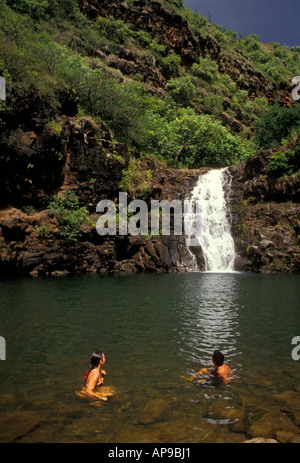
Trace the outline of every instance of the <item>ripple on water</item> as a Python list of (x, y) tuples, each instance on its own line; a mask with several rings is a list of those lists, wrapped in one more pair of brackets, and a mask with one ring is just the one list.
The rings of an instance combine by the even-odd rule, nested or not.
[[(2, 442), (187, 442), (239, 442), (261, 433), (267, 437), (290, 440), (299, 438), (300, 412), (299, 364), (291, 359), (291, 339), (300, 333), (294, 332), (300, 324), (299, 302), (300, 294), (299, 276), (220, 274), (193, 274), (172, 275), (142, 275), (115, 277), (80, 277), (61, 279), (39, 279), (1, 282), (1, 334), (7, 341), (7, 361), (0, 363), (0, 409), (0, 434)], [(83, 375), (88, 367), (90, 353), (101, 348), (106, 354), (106, 386), (114, 387), (116, 393), (98, 407), (92, 406), (89, 401), (76, 396), (83, 384)], [(224, 385), (208, 382), (197, 385), (182, 379), (211, 364), (211, 355), (215, 348), (221, 349), (234, 373), (233, 381)]]

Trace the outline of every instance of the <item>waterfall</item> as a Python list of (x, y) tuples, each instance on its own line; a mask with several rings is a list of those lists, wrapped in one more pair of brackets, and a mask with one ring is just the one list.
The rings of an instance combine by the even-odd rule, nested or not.
[[(191, 199), (192, 207), (185, 218), (187, 226), (186, 246), (195, 256), (200, 245), (205, 263), (205, 271), (218, 273), (225, 272), (229, 273), (234, 272), (235, 249), (233, 239), (231, 233), (231, 219), (227, 204), (227, 200), (231, 186), (232, 178), (227, 169), (213, 169), (200, 177), (192, 193)], [(195, 271), (198, 267), (195, 260)]]

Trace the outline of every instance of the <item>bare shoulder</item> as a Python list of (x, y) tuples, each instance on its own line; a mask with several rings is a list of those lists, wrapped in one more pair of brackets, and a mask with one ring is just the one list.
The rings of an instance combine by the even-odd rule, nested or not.
[(87, 383), (90, 383), (92, 381), (97, 381), (99, 377), (100, 376), (99, 371), (98, 371), (94, 369), (95, 370), (92, 370), (89, 374), (87, 381)]

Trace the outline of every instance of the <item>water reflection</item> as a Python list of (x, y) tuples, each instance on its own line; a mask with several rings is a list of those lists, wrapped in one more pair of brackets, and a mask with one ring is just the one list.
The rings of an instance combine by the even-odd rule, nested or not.
[(237, 354), (237, 338), (240, 334), (238, 328), (237, 282), (236, 276), (229, 274), (203, 274), (198, 274), (197, 277), (186, 281), (184, 290), (182, 296), (182, 303), (181, 316), (178, 328), (175, 330), (182, 354), (190, 364), (195, 364), (195, 369), (200, 363), (204, 365), (211, 364), (211, 357), (213, 350), (218, 349), (222, 351), (228, 360)]

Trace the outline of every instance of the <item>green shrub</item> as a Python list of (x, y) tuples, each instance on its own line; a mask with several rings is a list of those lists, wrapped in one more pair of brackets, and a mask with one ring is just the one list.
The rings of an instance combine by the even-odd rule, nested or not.
[(127, 168), (123, 170), (122, 175), (122, 179), (120, 183), (120, 188), (132, 194), (138, 191), (140, 199), (147, 199), (151, 192), (151, 186), (150, 181), (152, 177), (152, 173), (151, 170), (146, 170), (143, 168), (142, 161), (134, 158), (130, 158), (129, 163)]
[(236, 41), (238, 37), (236, 32), (231, 30), (227, 30), (227, 35), (228, 35)]
[(59, 222), (59, 236), (68, 241), (77, 242), (81, 236), (82, 230), (82, 225), (91, 223), (90, 222), (88, 211), (85, 207), (81, 207), (74, 191), (69, 190), (65, 197), (54, 196), (48, 207), (52, 214), (56, 216)]
[(250, 52), (260, 50), (260, 46), (258, 42), (258, 35), (254, 34), (251, 34), (245, 38), (245, 42), (246, 50)]
[(248, 155), (239, 138), (231, 135), (221, 123), (213, 120), (212, 116), (196, 114), (191, 108), (179, 110), (173, 117), (162, 117), (157, 115), (153, 115), (152, 124), (149, 130), (147, 147), (148, 151), (154, 153), (156, 156), (164, 158), (170, 166), (177, 167), (183, 166), (193, 168), (210, 165), (213, 166), (222, 166), (237, 162), (244, 160)]
[(294, 152), (290, 149), (286, 151), (278, 151), (275, 155), (271, 156), (271, 160), (268, 166), (267, 173), (270, 177), (280, 177), (284, 175), (290, 175), (297, 169), (294, 163)]
[(223, 100), (219, 97), (217, 95), (211, 94), (213, 95), (208, 95), (203, 98), (203, 108), (205, 113), (210, 114), (216, 117), (220, 115), (223, 110)]
[(261, 64), (265, 64), (271, 60), (272, 60), (272, 54), (268, 52), (257, 51), (251, 55), (252, 57), (255, 61), (256, 62)]
[(167, 55), (168, 56), (162, 58), (162, 63), (163, 65), (166, 69), (169, 75), (172, 76), (177, 77), (179, 74), (179, 67), (181, 59), (180, 56), (175, 53), (171, 53)]
[(296, 103), (289, 108), (280, 106), (279, 103), (273, 106), (260, 117), (256, 119), (255, 124), (256, 132), (255, 137), (256, 143), (259, 148), (268, 149), (280, 144), (282, 139), (288, 137), (293, 130), (300, 131), (300, 105)]
[(274, 56), (275, 56), (281, 59), (287, 59), (288, 57), (288, 48), (286, 47), (277, 47), (274, 52)]
[(217, 29), (214, 33), (214, 36), (216, 40), (217, 40), (219, 44), (224, 45), (225, 45), (227, 41), (226, 38), (226, 37), (224, 33), (218, 30)]
[(38, 229), (39, 236), (42, 238), (47, 238), (45, 237), (49, 236), (50, 232), (49, 225), (45, 224), (42, 224)]
[(99, 16), (96, 22), (96, 26), (100, 34), (119, 44), (124, 44), (127, 39), (133, 35), (132, 31), (130, 29), (123, 21), (114, 19), (115, 18), (111, 16), (107, 19), (101, 16)]
[(6, 0), (6, 3), (16, 11), (20, 13), (28, 14), (30, 16), (35, 20), (46, 19), (53, 16), (62, 14), (69, 17), (74, 17), (79, 14), (78, 2), (75, 0)]
[(252, 105), (253, 110), (254, 114), (260, 117), (263, 114), (269, 109), (269, 105), (268, 101), (266, 97), (261, 97), (263, 98), (257, 98), (253, 100)]
[(290, 48), (290, 52), (291, 51), (294, 53), (300, 53), (300, 46), (294, 46)]
[(179, 78), (171, 79), (166, 85), (166, 88), (169, 92), (173, 100), (178, 104), (184, 106), (189, 106), (196, 95), (196, 91), (194, 85), (188, 77), (183, 77)]
[(86, 113), (95, 116), (99, 116), (108, 126), (113, 131), (115, 136), (125, 142), (137, 142), (143, 133), (143, 120), (148, 102), (144, 87), (138, 83), (120, 82), (115, 78), (98, 69), (90, 69), (80, 56), (65, 55), (57, 71), (59, 74), (71, 87), (75, 89), (80, 98), (80, 105)]
[(238, 90), (235, 94), (233, 98), (233, 102), (237, 103), (242, 106), (243, 106), (247, 103), (248, 99), (248, 92), (245, 90)]
[(282, 63), (281, 65), (280, 61), (279, 61), (269, 60), (263, 68), (263, 73), (272, 80), (275, 84), (279, 85), (283, 83), (285, 84), (287, 79), (286, 74), (286, 69)]
[(30, 44), (30, 47), (34, 53), (36, 57), (40, 59), (42, 63), (45, 63), (46, 69), (50, 74), (54, 74), (56, 68), (64, 57), (65, 48), (54, 41), (52, 37), (44, 32), (42, 32), (35, 35), (34, 43)]
[(186, 9), (185, 13), (191, 25), (195, 27), (197, 29), (203, 28), (207, 23), (207, 18), (204, 17), (200, 15), (198, 11), (195, 11), (195, 12), (189, 9)]
[(23, 208), (24, 212), (28, 215), (35, 214), (36, 211), (35, 210), (34, 206), (33, 206), (27, 205), (29, 206), (24, 206)]
[[(58, 137), (60, 137), (62, 132), (62, 121), (53, 118), (49, 120), (46, 126), (48, 129)], [(62, 156), (60, 152), (60, 157)]]
[(221, 82), (227, 89), (228, 89), (231, 94), (235, 92), (236, 90), (236, 85), (234, 81), (227, 75), (223, 74), (220, 76)]
[(161, 54), (163, 54), (165, 51), (166, 47), (163, 45), (159, 43), (157, 38), (152, 39), (149, 45), (149, 48), (156, 53)]
[(141, 30), (136, 33), (136, 36), (141, 43), (147, 45), (151, 44), (152, 38), (151, 34), (145, 31)]
[(194, 63), (192, 67), (192, 73), (199, 78), (204, 80), (208, 82), (212, 82), (217, 80), (218, 78), (218, 67), (216, 63), (209, 57), (205, 58), (201, 58), (200, 63)]

